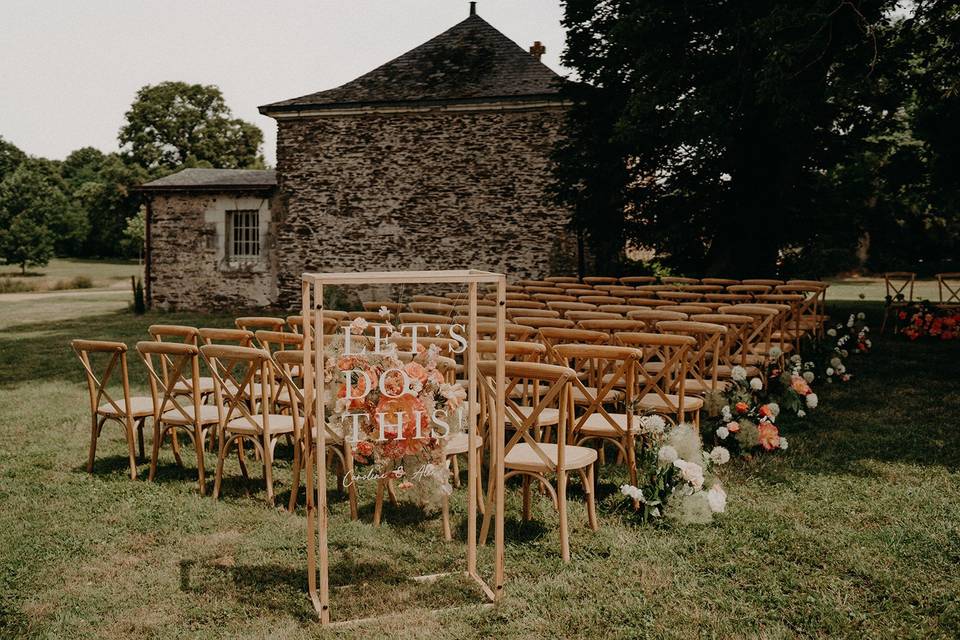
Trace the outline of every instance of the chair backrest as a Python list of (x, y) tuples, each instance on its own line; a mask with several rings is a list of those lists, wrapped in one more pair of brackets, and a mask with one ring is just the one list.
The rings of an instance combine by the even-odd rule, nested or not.
[(610, 318), (608, 319), (585, 319), (578, 321), (578, 328), (590, 331), (601, 331), (612, 335), (618, 332), (639, 332), (644, 330), (646, 326), (644, 321), (619, 318)]
[(660, 279), (663, 284), (680, 285), (691, 285), (698, 284), (701, 282), (698, 278), (674, 276), (665, 276)]
[(172, 340), (184, 343), (197, 345), (199, 332), (197, 328), (191, 326), (181, 325), (155, 324), (148, 327), (148, 332), (155, 341)]
[(728, 293), (753, 295), (769, 293), (774, 288), (770, 285), (758, 284), (742, 284), (738, 285), (729, 285), (726, 290)]
[[(290, 412), (293, 422), (295, 438), (305, 437), (308, 445), (312, 436), (312, 430), (304, 427), (314, 424), (314, 417), (312, 409), (312, 403), (308, 402), (305, 392), (296, 381), (297, 373), (302, 370), (304, 351), (291, 349), (272, 353), (271, 357), (275, 371), (290, 399)], [(340, 437), (325, 423), (326, 438), (330, 441), (337, 441)]]
[(702, 284), (696, 285), (686, 285), (682, 288), (685, 291), (703, 293), (710, 293), (721, 292), (724, 290), (724, 286), (720, 285)]
[(552, 285), (546, 286), (528, 286), (523, 289), (534, 298), (536, 294), (559, 295), (563, 295), (564, 290), (558, 287)]
[(942, 304), (960, 304), (960, 272), (946, 272), (936, 274), (938, 284), (939, 302)]
[(544, 281), (554, 283), (578, 283), (579, 281), (578, 277), (568, 276), (549, 276), (543, 278)]
[[(739, 350), (739, 345), (748, 339), (755, 320), (753, 316), (732, 314), (711, 313), (692, 315), (690, 321), (721, 325), (727, 328), (727, 332), (722, 338), (719, 351), (719, 363), (728, 367), (747, 364), (747, 350)], [(738, 354), (738, 358), (733, 355)]]
[(631, 311), (642, 310), (646, 308), (638, 305), (624, 304), (612, 304), (606, 305), (607, 304), (598, 306), (598, 311), (606, 313), (614, 313), (623, 316)]
[(674, 304), (678, 302), (692, 302), (700, 300), (703, 296), (703, 293), (683, 290), (685, 291), (657, 291), (656, 293), (657, 297), (666, 300), (672, 301)]
[(654, 276), (629, 276), (627, 277), (621, 277), (620, 282), (624, 285), (634, 286), (652, 284), (656, 282), (657, 278)]
[(551, 301), (546, 303), (549, 309), (563, 312), (572, 310), (581, 311), (596, 310), (597, 306), (596, 304), (581, 302), (573, 302)]
[[(519, 442), (527, 444), (540, 461), (552, 472), (565, 467), (567, 437), (576, 434), (572, 432), (573, 403), (570, 392), (572, 380), (576, 378), (576, 372), (565, 366), (536, 363), (510, 361), (504, 363), (504, 413), (506, 421), (516, 430), (503, 448), (506, 457)], [(538, 426), (545, 409), (557, 408), (559, 416), (557, 426), (557, 448), (556, 465), (540, 445)], [(492, 407), (497, 401), (494, 376), (498, 365), (495, 361), (479, 361), (478, 366), (480, 391)], [(531, 382), (537, 390), (531, 408), (525, 411), (511, 395), (511, 391), (519, 385)], [(493, 411), (487, 410), (486, 415), (496, 415)], [(546, 388), (541, 397), (538, 390)]]
[(417, 313), (406, 312), (399, 314), (399, 324), (418, 324), (441, 325), (448, 325), (453, 323), (452, 317), (448, 315), (425, 313)]
[(533, 293), (532, 296), (533, 299), (547, 303), (554, 302), (577, 302), (578, 298), (574, 295), (547, 293)]
[(663, 321), (656, 324), (658, 329), (662, 333), (694, 337), (696, 344), (690, 345), (688, 354), (689, 370), (690, 378), (699, 382), (702, 389), (716, 390), (718, 383), (718, 368), (722, 342), (728, 331), (727, 327), (719, 324), (691, 321)]
[(705, 285), (717, 285), (724, 286), (740, 284), (740, 280), (725, 278), (705, 277), (700, 281)]
[(682, 410), (686, 393), (686, 381), (689, 371), (689, 350), (695, 346), (696, 340), (689, 336), (658, 333), (636, 332), (616, 333), (615, 340), (617, 344), (639, 349), (643, 354), (638, 367), (638, 390), (635, 398), (642, 400), (647, 394), (654, 394), (660, 398), (663, 405), (669, 408), (669, 413), (675, 415), (678, 422), (682, 417)]
[(547, 309), (531, 309), (519, 308), (513, 309), (508, 306), (507, 305), (506, 312), (507, 317), (512, 319), (520, 317), (535, 318), (560, 318), (561, 312)]
[(662, 306), (671, 305), (676, 304), (669, 300), (651, 297), (636, 297), (636, 298), (627, 298), (627, 305), (635, 306), (646, 309), (656, 308)]
[(773, 287), (784, 284), (784, 280), (774, 279), (764, 279), (746, 279), (742, 280), (742, 284), (747, 285), (765, 285)]
[(412, 302), (423, 302), (441, 304), (449, 305), (452, 304), (451, 299), (445, 296), (427, 295), (414, 295), (410, 297)]
[[(505, 323), (504, 328), (504, 333), (507, 340), (525, 341), (531, 337), (535, 332), (534, 328), (523, 325), (511, 323)], [(478, 339), (488, 339), (493, 340), (496, 338), (498, 326), (496, 322), (486, 322), (478, 321), (477, 326), (477, 335)]]
[(666, 305), (657, 308), (657, 311), (667, 311), (689, 314), (708, 313), (712, 310), (710, 307), (698, 304), (688, 303), (689, 304)]
[[(602, 416), (610, 425), (618, 435), (622, 436), (632, 432), (634, 425), (634, 394), (636, 390), (636, 367), (643, 358), (642, 350), (616, 345), (564, 344), (555, 346), (554, 352), (559, 364), (566, 366), (576, 362), (590, 362), (587, 385), (577, 376), (571, 381), (573, 389), (578, 389), (582, 397), (584, 409), (583, 413), (574, 419), (573, 433), (577, 433), (592, 415), (597, 414)], [(608, 397), (617, 387), (622, 387), (625, 394), (623, 400), (627, 417), (626, 429), (609, 414), (604, 405), (609, 403)]]
[(199, 328), (198, 333), (202, 343), (207, 344), (217, 343), (220, 344), (235, 344), (238, 346), (250, 346), (255, 336), (253, 332), (241, 329), (219, 328)]
[(563, 328), (575, 328), (575, 322), (569, 319), (525, 316), (512, 317), (514, 323), (531, 327), (538, 329), (546, 327)]
[[(264, 437), (264, 442), (268, 441), (270, 433), (270, 409), (273, 405), (280, 387), (277, 380), (283, 376), (274, 369), (270, 354), (265, 350), (256, 348), (214, 344), (201, 346), (201, 353), (213, 375), (215, 383), (215, 395), (221, 426), (241, 418), (245, 426)], [(252, 402), (253, 398), (260, 398), (260, 403)], [(259, 405), (259, 412), (252, 408)], [(259, 422), (255, 416), (258, 412), (260, 417)], [(260, 390), (258, 394), (257, 383)]]
[(652, 310), (646, 310), (632, 311), (627, 313), (627, 318), (633, 320), (641, 320), (649, 326), (654, 326), (657, 322), (671, 320), (687, 320), (688, 314), (680, 312), (670, 311), (662, 311), (656, 309)]
[(236, 328), (254, 331), (262, 329), (276, 331), (282, 331), (286, 324), (286, 319), (266, 316), (248, 316), (244, 317), (238, 317), (235, 321)]
[(598, 276), (589, 276), (583, 278), (583, 282), (587, 284), (594, 285), (613, 285), (619, 282), (618, 278), (614, 277)]
[(781, 313), (774, 309), (754, 304), (738, 304), (721, 307), (717, 310), (722, 314), (730, 314), (748, 316), (753, 318), (753, 323), (749, 330), (742, 335), (739, 346), (733, 355), (743, 355), (749, 353), (753, 345), (759, 343), (770, 343), (774, 320)]
[[(71, 341), (71, 346), (81, 362), (86, 374), (91, 411), (92, 416), (96, 414), (103, 400), (112, 407), (117, 414), (129, 420), (131, 412), (127, 357), (127, 345), (121, 342), (76, 339)], [(108, 389), (111, 377), (117, 370), (118, 364), (123, 397), (118, 401), (111, 395)], [(106, 363), (102, 364), (96, 361), (106, 359)]]
[(626, 298), (609, 295), (587, 295), (585, 296), (580, 296), (579, 301), (583, 303), (587, 303), (595, 305), (618, 304), (622, 304), (626, 302)]
[(707, 301), (724, 303), (729, 304), (735, 304), (748, 302), (753, 299), (751, 294), (737, 293), (707, 293), (703, 295)]
[(303, 336), (299, 334), (294, 334), (286, 332), (281, 332), (260, 330), (256, 332), (255, 337), (260, 346), (269, 353), (286, 350), (288, 346), (296, 350), (301, 350), (303, 345)]
[(454, 310), (454, 306), (449, 300), (444, 303), (421, 301), (412, 302), (408, 305), (411, 311), (415, 313), (430, 314), (435, 314), (448, 316), (452, 314)]
[(546, 305), (544, 302), (530, 299), (524, 300), (506, 300), (506, 309), (545, 309)]
[(399, 313), (404, 310), (405, 306), (402, 302), (396, 302), (384, 300), (370, 300), (372, 301), (363, 302), (361, 307), (366, 311), (380, 312), (382, 308), (386, 308), (390, 315), (394, 315)]
[[(175, 417), (191, 423), (200, 416), (201, 397), (199, 393), (190, 393), (186, 395), (178, 393), (177, 385), (187, 389), (198, 389), (199, 374), (199, 349), (195, 344), (152, 341), (142, 341), (137, 343), (136, 348), (149, 373), (151, 395), (153, 399), (155, 417), (169, 413)], [(154, 356), (161, 362), (160, 372), (154, 364)], [(192, 414), (185, 408), (192, 405)]]
[(886, 294), (892, 301), (911, 303), (913, 302), (914, 286), (916, 275), (914, 272), (889, 272), (883, 274)]
[(621, 314), (617, 313), (597, 311), (567, 311), (564, 315), (565, 318), (578, 322), (582, 320), (597, 319), (613, 319), (624, 318)]

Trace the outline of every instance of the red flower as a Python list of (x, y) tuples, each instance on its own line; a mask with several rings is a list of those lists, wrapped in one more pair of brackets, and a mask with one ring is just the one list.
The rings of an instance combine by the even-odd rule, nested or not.
[(749, 405), (745, 402), (741, 401), (736, 403), (735, 408), (737, 412), (742, 414), (746, 413), (749, 409)]

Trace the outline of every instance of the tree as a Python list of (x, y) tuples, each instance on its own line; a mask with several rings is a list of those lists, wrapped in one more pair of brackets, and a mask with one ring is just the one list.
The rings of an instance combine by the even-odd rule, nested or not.
[(651, 0), (567, 0), (564, 22), (569, 34), (563, 60), (590, 86), (572, 84), (567, 90), (578, 103), (570, 112), (567, 141), (557, 153), (558, 197), (575, 211), (573, 222), (591, 238), (598, 271), (611, 269), (609, 242), (629, 240), (651, 248), (681, 271), (748, 275), (773, 273), (784, 250), (801, 249), (836, 229), (836, 215), (862, 194), (838, 192), (828, 173), (839, 164), (863, 151), (868, 135), (883, 131), (896, 111), (896, 94), (878, 90), (878, 83), (891, 76), (880, 67), (899, 62), (885, 57), (893, 0), (732, 3), (716, 0), (691, 3), (664, 3)]
[(89, 230), (89, 225), (84, 212), (68, 194), (68, 187), (61, 176), (58, 164), (50, 161), (36, 158), (27, 158), (0, 182), (0, 228), (8, 228), (18, 216), (26, 212), (37, 225), (45, 228), (52, 234), (55, 252), (60, 255), (78, 255)]
[(84, 244), (84, 254), (90, 256), (117, 256), (125, 254), (124, 232), (130, 219), (136, 216), (141, 201), (134, 188), (148, 179), (148, 173), (136, 164), (127, 163), (117, 154), (104, 155), (95, 170), (85, 169), (77, 173), (77, 178), (85, 180), (74, 190), (74, 196), (84, 211), (90, 223), (90, 232)]
[(185, 164), (207, 163), (218, 168), (258, 168), (264, 163), (260, 150), (264, 134), (254, 125), (233, 117), (223, 98), (221, 91), (216, 86), (170, 82), (146, 86), (140, 89), (132, 106), (125, 116), (126, 122), (120, 131), (119, 141), (133, 161), (151, 171), (176, 169)]
[(24, 211), (14, 217), (5, 228), (0, 229), (0, 257), (8, 264), (16, 264), (21, 266), (21, 271), (25, 274), (28, 266), (46, 266), (53, 255), (54, 249), (54, 237), (48, 228), (31, 211)]
[(27, 158), (26, 154), (14, 145), (0, 137), (0, 182), (10, 173), (11, 173)]
[(146, 214), (145, 207), (141, 206), (136, 215), (131, 217), (127, 220), (123, 235), (122, 243), (125, 251), (128, 255), (136, 255), (138, 259), (142, 259), (142, 253), (145, 245), (146, 233)]

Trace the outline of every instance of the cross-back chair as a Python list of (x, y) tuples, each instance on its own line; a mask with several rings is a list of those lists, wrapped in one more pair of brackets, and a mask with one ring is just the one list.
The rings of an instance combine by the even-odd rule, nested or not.
[(944, 272), (936, 274), (938, 286), (938, 295), (939, 301), (938, 306), (945, 309), (954, 309), (960, 305), (960, 272)]
[[(144, 458), (144, 446), (143, 431), (146, 419), (154, 414), (153, 397), (131, 395), (128, 373), (127, 344), (120, 342), (75, 339), (71, 341), (71, 346), (79, 359), (86, 373), (91, 415), (91, 434), (87, 468), (88, 474), (93, 472), (97, 443), (103, 427), (107, 421), (117, 422), (123, 428), (127, 445), (131, 480), (137, 478), (137, 456), (135, 452), (135, 438), (139, 448), (139, 458)], [(112, 378), (118, 372), (122, 396), (118, 400), (109, 390)]]
[(638, 367), (638, 387), (635, 404), (639, 410), (656, 413), (675, 425), (681, 423), (689, 416), (693, 416), (693, 422), (699, 427), (699, 412), (703, 405), (702, 398), (686, 394), (686, 383), (689, 371), (689, 350), (695, 346), (696, 340), (689, 336), (642, 332), (623, 332), (616, 335), (617, 344), (638, 349), (644, 353)]
[(693, 395), (702, 395), (719, 389), (721, 385), (718, 372), (719, 361), (723, 341), (728, 331), (725, 325), (686, 320), (688, 321), (664, 321), (657, 323), (657, 328), (661, 333), (693, 337), (696, 342), (689, 347), (688, 360), (688, 377), (685, 383), (685, 393)]

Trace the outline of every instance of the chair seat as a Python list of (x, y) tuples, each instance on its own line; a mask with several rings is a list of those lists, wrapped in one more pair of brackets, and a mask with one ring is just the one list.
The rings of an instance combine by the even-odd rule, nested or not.
[[(544, 408), (538, 416), (537, 423), (541, 425), (556, 425), (559, 420), (559, 410), (556, 408)], [(520, 406), (519, 410), (522, 416), (526, 418), (530, 416), (534, 408), (530, 406)], [(506, 419), (507, 423), (510, 423), (510, 410), (506, 414)]]
[[(649, 393), (639, 400), (639, 408), (660, 412), (676, 412), (679, 401), (678, 395), (672, 394), (666, 394), (666, 400), (656, 393)], [(683, 401), (681, 409), (686, 412), (699, 410), (704, 405), (704, 400), (699, 397), (685, 395)]]
[[(728, 378), (732, 376), (732, 365), (718, 365), (717, 372), (718, 377), (724, 378)], [(751, 365), (748, 365), (744, 367), (747, 373), (748, 378), (760, 376), (761, 372), (759, 368)]]
[[(611, 438), (622, 438), (627, 430), (627, 414), (621, 413), (609, 413), (610, 418), (621, 428), (618, 431), (601, 413), (594, 413), (587, 417), (580, 429), (581, 436), (595, 436)], [(640, 432), (641, 428), (640, 416), (634, 414), (632, 427), (635, 434)]]
[[(227, 431), (252, 435), (259, 435), (262, 431), (263, 417), (259, 413), (252, 416), (252, 420), (255, 424), (251, 424), (251, 419), (244, 416), (237, 417), (230, 420), (225, 427)], [(293, 432), (294, 428), (293, 417), (289, 415), (277, 414), (269, 414), (269, 424), (271, 435), (287, 433)]]
[(618, 375), (614, 373), (609, 373), (602, 376), (601, 381), (601, 385), (606, 386), (612, 380), (616, 377), (618, 379), (614, 383), (614, 387), (619, 388), (626, 388), (626, 380), (625, 375)]
[[(131, 412), (131, 417), (142, 417), (151, 416), (154, 410), (153, 397), (137, 396), (130, 396)], [(109, 403), (98, 406), (97, 414), (112, 417), (120, 417), (125, 408), (122, 399), (116, 402), (122, 412), (117, 412), (115, 408)]]
[[(176, 408), (169, 409), (161, 415), (161, 421), (165, 423), (178, 424), (190, 424), (194, 422), (194, 409), (193, 405), (180, 402), (184, 412), (182, 413)], [(216, 406), (212, 405), (200, 405), (199, 422), (204, 425), (219, 422), (219, 414)]]
[[(549, 472), (557, 468), (558, 454), (558, 445), (551, 443), (538, 443), (537, 445), (550, 461), (550, 465), (544, 462), (529, 443), (521, 442), (513, 446), (505, 456), (504, 463), (506, 468), (524, 471)], [(572, 470), (586, 467), (594, 463), (597, 458), (597, 451), (591, 448), (571, 445), (566, 445), (564, 449), (564, 470)]]
[[(202, 376), (198, 378), (197, 384), (201, 394), (206, 394), (213, 393), (215, 383), (213, 377)], [(174, 392), (178, 394), (189, 394), (191, 391), (191, 386), (188, 380), (181, 380), (174, 384)]]
[[(452, 455), (463, 454), (468, 452), (469, 438), (467, 433), (455, 433), (444, 440), (444, 455)], [(484, 440), (478, 435), (475, 436), (475, 448), (481, 448)]]

